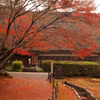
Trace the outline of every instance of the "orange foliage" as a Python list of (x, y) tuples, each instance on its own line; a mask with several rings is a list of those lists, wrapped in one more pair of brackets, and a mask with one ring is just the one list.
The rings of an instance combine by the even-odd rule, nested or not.
[(72, 90), (60, 83), (58, 85), (59, 87), (58, 98), (54, 99), (57, 100), (78, 100), (73, 91), (74, 90)]
[[(5, 15), (4, 22), (4, 26), (0, 25), (1, 33), (0, 39), (3, 41), (3, 39), (5, 44), (9, 49), (14, 48), (14, 53), (15, 51), (19, 54), (23, 54), (22, 55), (30, 53), (27, 50), (31, 49), (36, 50), (49, 50), (57, 47), (66, 49), (67, 48), (73, 49), (75, 51), (74, 53), (78, 54), (77, 58), (78, 57), (80, 56), (82, 59), (82, 56), (89, 56), (91, 52), (92, 51), (96, 48), (96, 44), (92, 35), (90, 31), (91, 30), (90, 27), (94, 28), (99, 28), (100, 26), (100, 16), (99, 14), (91, 13), (92, 10), (93, 12), (96, 8), (94, 4), (94, 0), (90, 1), (92, 0), (60, 0), (53, 2), (55, 1), (51, 0), (47, 4), (43, 5), (49, 8), (49, 10), (45, 10), (44, 10), (40, 12), (36, 12), (30, 9), (24, 12), (24, 14), (20, 12), (22, 11), (20, 10), (24, 9), (23, 5), (21, 6), (17, 9), (16, 8), (12, 10), (12, 13), (9, 19), (7, 15)], [(52, 24), (56, 25), (54, 24), (55, 20), (54, 20), (57, 16), (59, 17), (58, 19), (60, 20), (60, 19), (68, 22), (69, 23), (77, 23), (70, 26), (70, 24), (63, 25), (63, 23), (55, 26), (59, 26), (52, 31), (52, 29), (48, 27)], [(51, 15), (47, 13), (51, 10), (53, 10), (53, 9), (61, 10), (63, 11), (65, 15), (62, 14), (62, 13), (52, 12), (52, 13)], [(26, 52), (22, 53), (24, 49), (26, 49)], [(3, 36), (7, 37), (6, 38), (4, 41)], [(88, 49), (92, 49), (90, 51), (86, 50)], [(11, 6), (14, 4), (13, 1)], [(25, 5), (24, 1), (22, 4), (24, 3)], [(53, 13), (54, 13), (54, 15), (52, 15)], [(56, 14), (58, 15), (54, 16)], [(21, 48), (24, 48), (23, 50)]]
[(34, 53), (30, 53), (29, 50), (21, 48), (17, 48), (19, 49), (15, 49), (13, 52), (17, 53), (16, 52), (18, 53), (16, 54), (27, 55), (29, 56)]
[[(73, 78), (69, 77), (66, 77), (66, 81), (67, 81), (73, 84), (78, 85), (81, 87), (86, 88), (87, 88), (87, 90), (91, 92), (97, 99), (100, 99), (100, 82), (100, 78), (92, 78), (78, 77), (71, 77)], [(99, 81), (97, 81), (98, 79)]]
[[(91, 56), (93, 51), (91, 48), (80, 48), (82, 49), (74, 50), (74, 52), (72, 53), (75, 58), (75, 59), (79, 58), (83, 59), (88, 56)], [(76, 56), (75, 57), (75, 55), (76, 55)]]
[(33, 79), (17, 78), (6, 78), (0, 77), (0, 95), (1, 93), (0, 98), (0, 100), (7, 100), (5, 99), (10, 100), (46, 100), (50, 97), (52, 96), (52, 91), (51, 86), (47, 81), (40, 79), (39, 80)]

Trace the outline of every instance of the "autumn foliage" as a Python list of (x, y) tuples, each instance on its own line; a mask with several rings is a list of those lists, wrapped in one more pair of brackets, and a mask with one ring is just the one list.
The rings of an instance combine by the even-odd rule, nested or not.
[[(52, 98), (52, 91), (54, 90), (49, 82), (43, 79), (39, 79), (25, 78), (8, 78), (1, 76), (0, 77), (0, 94), (3, 94), (0, 97), (1, 100), (5, 100), (7, 97), (7, 100), (15, 99), (17, 100), (21, 99), (24, 100), (28, 99), (33, 100), (47, 100), (48, 98)], [(59, 88), (59, 92), (57, 93), (58, 97), (54, 100), (78, 100), (76, 96), (75, 95), (74, 91), (65, 86), (59, 82), (58, 84)]]
[[(66, 0), (59, 0), (61, 1), (55, 0), (56, 1), (51, 0), (47, 1), (43, 0), (41, 2), (32, 0), (28, 0), (22, 1), (24, 0), (14, 0), (11, 2), (10, 0), (1, 1), (5, 4), (1, 5), (1, 10), (0, 12), (2, 16), (3, 14), (3, 19), (1, 23), (0, 24), (0, 52), (1, 54), (0, 59), (2, 63), (0, 64), (0, 68), (16, 53), (24, 55), (30, 55), (29, 49), (38, 50), (48, 50), (56, 48), (65, 48), (63, 49), (70, 48), (75, 53), (73, 54), (78, 54), (77, 58), (78, 57), (84, 58), (84, 55), (89, 57), (96, 47), (96, 42), (95, 44), (94, 36), (97, 32), (98, 28), (100, 28), (100, 15), (95, 13), (90, 13), (94, 11), (95, 11), (96, 7), (94, 4), (94, 0)], [(62, 20), (67, 23), (72, 23), (71, 27), (69, 24), (64, 25), (63, 23), (58, 24), (56, 23), (58, 20)], [(2, 51), (2, 50), (5, 45), (7, 47), (7, 51), (3, 52)], [(42, 10), (41, 8), (42, 5)], [(56, 39), (57, 41), (54, 40)]]
[(78, 99), (73, 90), (72, 90), (60, 83), (58, 84), (59, 86), (58, 98), (54, 99), (57, 100), (78, 100)]
[(50, 85), (47, 81), (40, 79), (29, 79), (25, 78), (27, 79), (23, 78), (10, 78), (0, 77), (0, 91), (1, 97), (0, 95), (0, 100), (5, 100), (5, 99), (9, 100), (13, 99), (12, 100), (16, 99), (14, 100), (27, 100), (25, 99), (29, 100), (27, 99), (32, 100), (46, 100), (50, 97), (52, 97), (52, 89)]
[(99, 93), (100, 89), (100, 79), (98, 78), (88, 78), (80, 77), (76, 77), (72, 78), (66, 77), (66, 81), (73, 84), (78, 85), (81, 87), (86, 88), (87, 88), (87, 90), (93, 94), (97, 99), (100, 99), (100, 91)]

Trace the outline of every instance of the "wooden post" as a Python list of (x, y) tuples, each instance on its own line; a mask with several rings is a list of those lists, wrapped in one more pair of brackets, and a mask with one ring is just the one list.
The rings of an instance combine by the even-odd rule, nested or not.
[(53, 80), (53, 88), (55, 88), (55, 80)]
[(58, 94), (58, 83), (56, 83), (57, 91)]
[(100, 63), (100, 51), (98, 55), (99, 57), (99, 65)]
[(51, 74), (50, 76), (50, 84), (51, 82)]
[(53, 78), (53, 62), (51, 62), (51, 82)]
[(55, 98), (57, 98), (57, 87), (55, 87)]
[(53, 89), (52, 94), (52, 100), (55, 100), (55, 91)]
[(51, 100), (51, 98), (48, 98), (48, 100)]
[(49, 71), (48, 73), (48, 80), (50, 78)]
[(51, 62), (51, 74), (53, 74), (53, 62)]
[(53, 62), (51, 62), (51, 78), (53, 78)]

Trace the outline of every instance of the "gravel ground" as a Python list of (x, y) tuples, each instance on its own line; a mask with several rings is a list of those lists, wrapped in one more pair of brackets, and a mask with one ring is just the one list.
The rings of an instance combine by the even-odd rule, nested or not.
[(27, 78), (38, 79), (42, 79), (46, 80), (48, 77), (48, 73), (44, 72), (40, 73), (41, 72), (7, 72), (12, 76), (18, 78)]

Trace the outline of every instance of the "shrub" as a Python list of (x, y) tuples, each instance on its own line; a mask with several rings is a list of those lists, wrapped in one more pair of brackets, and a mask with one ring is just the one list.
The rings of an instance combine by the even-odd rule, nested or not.
[(44, 70), (44, 71), (48, 72), (46, 71), (50, 71), (50, 65), (52, 61), (54, 65), (54, 74), (55, 72), (55, 67), (58, 66), (62, 66), (63, 68), (63, 75), (66, 76), (70, 77), (77, 76), (92, 77), (100, 77), (100, 71), (98, 71), (98, 66), (100, 66), (99, 64), (93, 62), (81, 61), (66, 61), (68, 62), (63, 61), (57, 62), (53, 60), (44, 60), (43, 62), (42, 60), (41, 66)]
[(59, 65), (63, 67), (63, 72), (64, 76), (69, 76), (70, 77), (75, 76), (79, 76), (92, 77), (92, 76), (99, 77), (100, 75), (100, 70), (97, 75), (95, 71), (99, 70), (98, 69), (98, 65), (99, 66), (97, 63), (89, 62), (60, 62), (58, 63), (54, 63), (54, 67), (58, 66)]
[(79, 73), (78, 72), (78, 68), (81, 67), (77, 64), (73, 64), (66, 62), (68, 63), (64, 63), (60, 62), (62, 63), (56, 63), (55, 62), (54, 67), (58, 66), (62, 66), (63, 68), (63, 72), (64, 76), (72, 77), (73, 76), (79, 76), (81, 74)]
[(12, 67), (11, 66), (7, 66), (9, 67), (6, 67), (7, 72), (8, 71), (12, 71)]
[(43, 69), (39, 67), (35, 67), (37, 72), (44, 72), (44, 70)]
[(23, 70), (17, 69), (15, 69), (14, 72), (21, 72)]
[(0, 70), (0, 75), (3, 76), (8, 76), (10, 74), (5, 70)]
[(52, 60), (43, 60), (41, 64), (41, 66), (43, 69), (43, 70), (47, 72), (50, 71), (51, 62), (56, 63), (56, 61)]
[(22, 70), (22, 62), (20, 61), (14, 61), (12, 64), (12, 70), (15, 71), (21, 72)]
[(100, 71), (94, 71), (94, 73), (92, 73), (92, 77), (100, 78)]
[(42, 60), (39, 60), (38, 66), (41, 67), (42, 67)]

